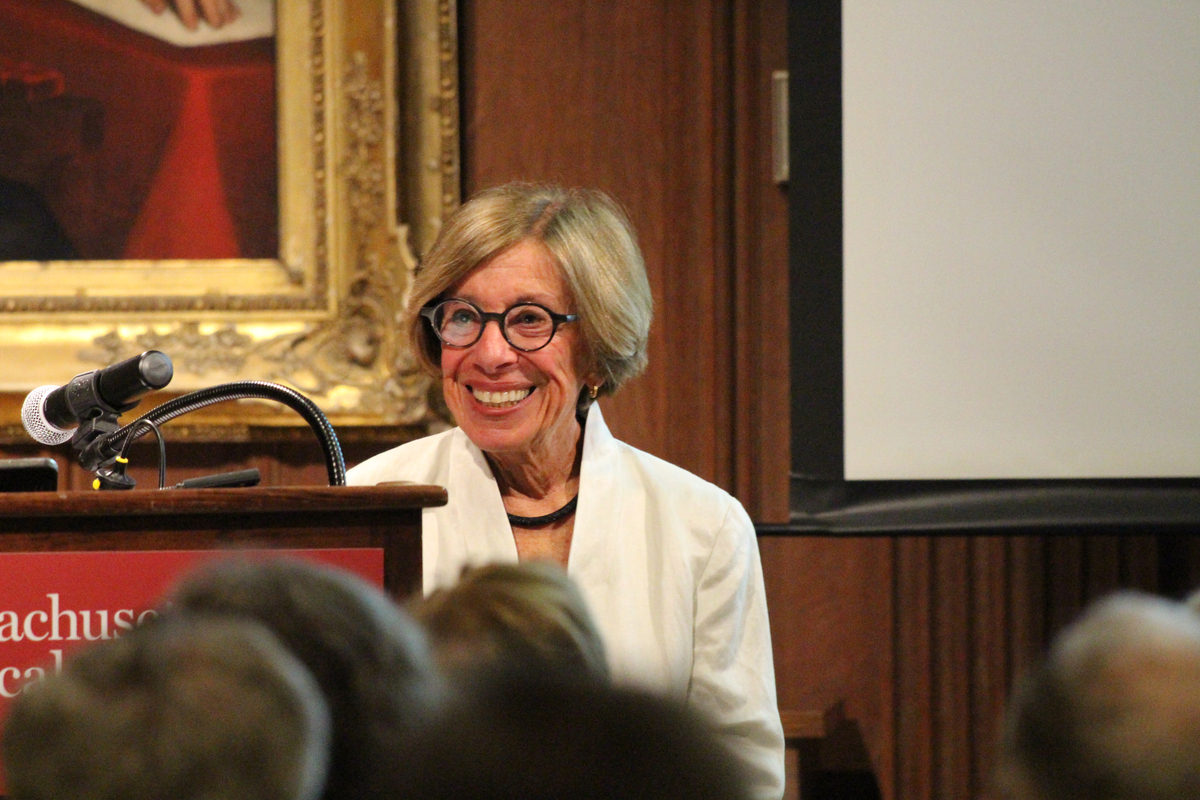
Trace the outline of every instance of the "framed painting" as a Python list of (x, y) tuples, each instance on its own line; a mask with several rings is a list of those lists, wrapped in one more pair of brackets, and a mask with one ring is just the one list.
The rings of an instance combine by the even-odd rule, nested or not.
[[(267, 212), (240, 213), (233, 202), (252, 190), (231, 190), (227, 174), (218, 188), (227, 202), (211, 201), (201, 177), (172, 178), (134, 187), (160, 202), (157, 216), (144, 212), (124, 228), (110, 221), (94, 224), (95, 249), (66, 259), (54, 255), (0, 261), (0, 429), (5, 441), (23, 441), (19, 406), (29, 391), (155, 348), (169, 355), (175, 368), (168, 388), (147, 399), (138, 413), (167, 398), (233, 381), (260, 380), (286, 384), (313, 400), (336, 426), (421, 426), (435, 419), (427, 402), (431, 382), (413, 365), (398, 320), (419, 255), (435, 235), (443, 215), (459, 201), (459, 145), (455, 0), (289, 0), (276, 3), (267, 77), (232, 101), (210, 99), (196, 111), (196, 88), (164, 105), (170, 113), (149, 115), (142, 128), (171, 124), (157, 151), (160, 165), (173, 153), (204, 150), (234, 163), (268, 199)], [(234, 428), (304, 424), (291, 410), (253, 400), (212, 406), (196, 414), (197, 424), (236, 439)], [(241, 111), (261, 107), (272, 109), (263, 130), (242, 128), (232, 140), (204, 128), (254, 117)], [(117, 179), (88, 173), (85, 159), (61, 181), (71, 191), (105, 189)], [(78, 147), (85, 149), (96, 119), (103, 128), (105, 108), (74, 105)], [(171, 233), (211, 231), (198, 250), (176, 250)], [(38, 73), (31, 73), (22, 91), (36, 94)], [(33, 102), (7, 93), (0, 103)], [(4, 65), (4, 42), (0, 40), (0, 73)], [(197, 82), (212, 90), (215, 79)]]

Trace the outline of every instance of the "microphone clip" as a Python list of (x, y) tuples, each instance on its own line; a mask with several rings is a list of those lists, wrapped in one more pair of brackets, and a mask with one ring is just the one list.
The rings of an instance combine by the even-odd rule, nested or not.
[(102, 467), (95, 471), (96, 476), (93, 481), (93, 488), (99, 490), (126, 490), (133, 489), (136, 484), (135, 480), (127, 476), (125, 471), (129, 460), (119, 456), (111, 465)]
[(126, 490), (135, 488), (136, 481), (126, 474), (128, 459), (124, 458), (113, 448), (112, 437), (120, 428), (117, 413), (111, 410), (96, 408), (91, 417), (82, 421), (70, 440), (72, 446), (77, 452), (78, 461), (84, 469), (94, 473), (93, 488), (103, 490)]
[[(95, 472), (108, 467), (116, 461), (116, 455), (109, 442), (111, 436), (120, 429), (117, 413), (106, 409), (95, 408), (92, 416), (82, 421), (70, 440), (71, 445), (77, 452), (79, 462), (84, 469)], [(122, 475), (125, 467), (121, 467)]]

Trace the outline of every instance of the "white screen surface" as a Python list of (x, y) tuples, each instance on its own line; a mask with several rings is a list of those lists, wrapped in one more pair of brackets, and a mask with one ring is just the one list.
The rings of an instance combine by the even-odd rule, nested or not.
[(1176, 477), (1200, 475), (1200, 0), (1130, 0), (1053, 3), (1009, 0), (844, 0), (843, 9), (845, 479), (892, 479)]

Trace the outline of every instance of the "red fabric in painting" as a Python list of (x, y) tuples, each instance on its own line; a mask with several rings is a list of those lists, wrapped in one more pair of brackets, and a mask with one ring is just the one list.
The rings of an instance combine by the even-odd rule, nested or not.
[(274, 41), (264, 40), (191, 48), (176, 47), (124, 27), (65, 0), (6, 0), (0, 4), (0, 56), (62, 75), (64, 88), (54, 107), (39, 108), (38, 101), (0, 103), (0, 132), (9, 125), (25, 134), (20, 152), (0, 151), (0, 176), (32, 184), (42, 191), (82, 258), (169, 258), (276, 257), (278, 250)]

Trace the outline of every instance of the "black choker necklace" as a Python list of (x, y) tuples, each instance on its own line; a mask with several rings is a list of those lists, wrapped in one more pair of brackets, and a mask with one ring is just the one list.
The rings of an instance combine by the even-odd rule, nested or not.
[(511, 526), (524, 528), (539, 527), (553, 523), (574, 513), (578, 500), (578, 494), (562, 507), (545, 515), (533, 517), (526, 517), (508, 513), (507, 517)]

